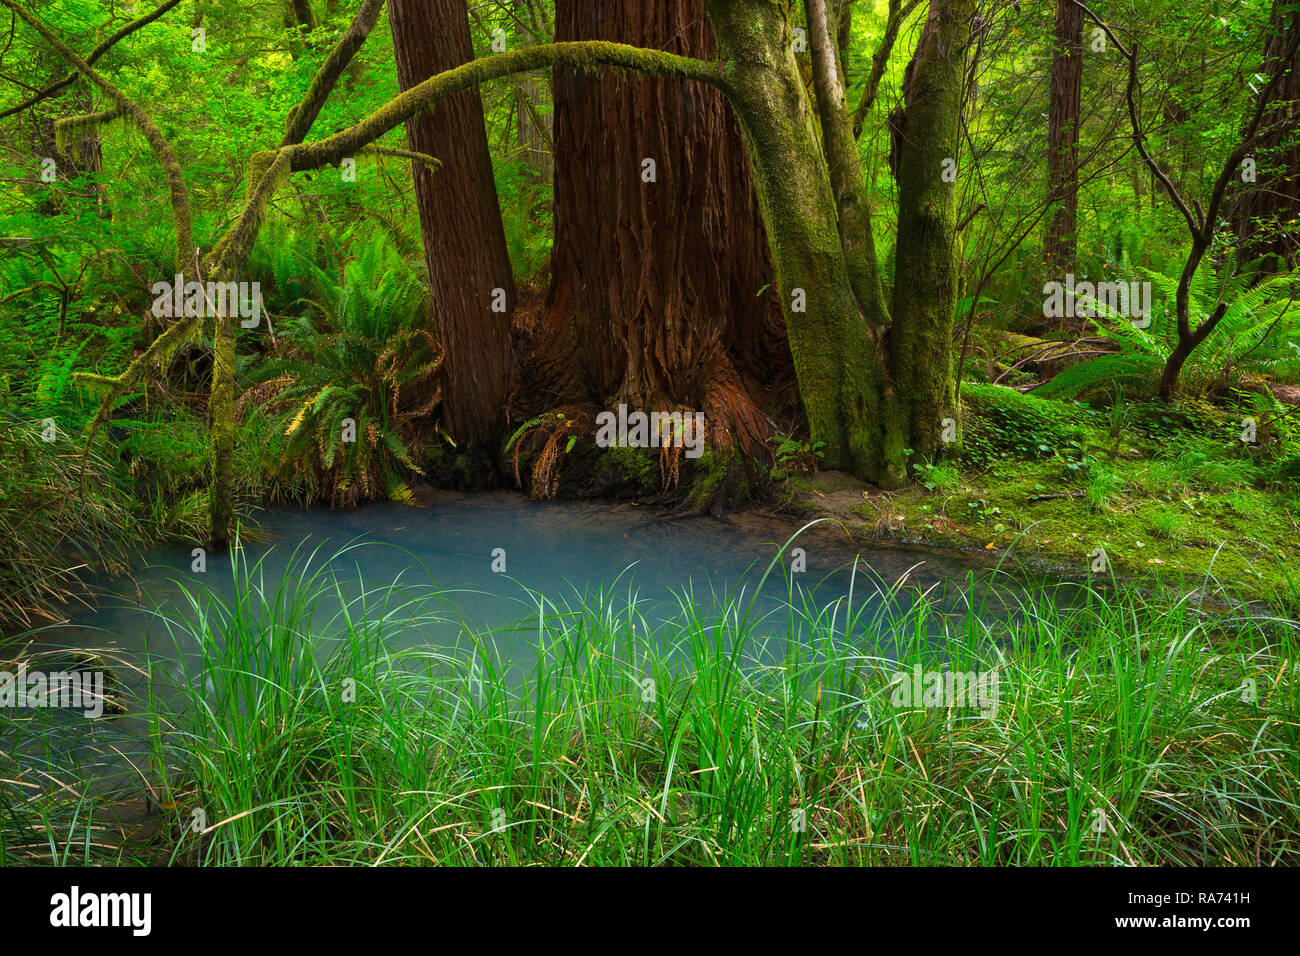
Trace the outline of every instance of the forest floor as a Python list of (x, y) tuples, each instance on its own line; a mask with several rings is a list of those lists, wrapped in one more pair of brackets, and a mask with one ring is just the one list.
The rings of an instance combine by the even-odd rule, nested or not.
[[(1252, 488), (1154, 490), (1143, 485), (1149, 464), (1141, 459), (1123, 458), (1116, 462), (1123, 493), (1099, 506), (1090, 500), (1086, 479), (1065, 488), (1052, 462), (1015, 462), (1000, 466), (994, 473), (964, 474), (944, 489), (918, 486), (887, 493), (836, 470), (793, 480), (785, 504), (802, 517), (827, 517), (839, 522), (850, 537), (988, 553), (1012, 566), (1070, 577), (1130, 578), (1140, 584), (1180, 586), (1185, 594), (1201, 586), (1208, 577), (1248, 597), (1268, 592), (1300, 599), (1300, 580), (1289, 565), (1300, 555), (1300, 513), (1279, 506), (1276, 497)], [(1108, 571), (1094, 574), (1098, 548), (1105, 551)]]

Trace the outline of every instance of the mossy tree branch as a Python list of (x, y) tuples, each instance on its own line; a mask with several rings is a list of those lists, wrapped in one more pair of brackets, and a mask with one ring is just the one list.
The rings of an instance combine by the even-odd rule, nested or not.
[(364, 0), (351, 25), (318, 70), (301, 102), (291, 110), (286, 121), (286, 130), (280, 146), (288, 146), (303, 142), (341, 75), (366, 40), (377, 21), (386, 0)]
[(564, 65), (590, 70), (602, 66), (611, 66), (651, 75), (674, 76), (706, 82), (728, 93), (728, 84), (714, 63), (664, 52), (604, 41), (574, 41), (521, 48), (472, 61), (432, 77), (396, 97), (353, 126), (316, 142), (288, 147), (293, 172), (304, 171), (337, 164), (404, 122), (420, 110), (431, 107), (446, 97), (485, 82), (518, 73)]
[(55, 148), (60, 151), (66, 150), (74, 137), (80, 134), (90, 134), (109, 122), (124, 115), (119, 107), (107, 110), (61, 118), (55, 121)]
[(443, 164), (440, 160), (428, 154), (373, 144), (364, 148), (359, 152), (363, 155), (375, 155), (408, 160), (419, 163), (425, 166), (432, 172), (438, 171)]

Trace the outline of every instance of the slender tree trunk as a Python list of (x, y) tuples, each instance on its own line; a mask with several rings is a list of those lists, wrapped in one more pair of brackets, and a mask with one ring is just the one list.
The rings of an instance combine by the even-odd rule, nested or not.
[(1194, 350), (1196, 344), (1190, 339), (1180, 339), (1168, 357), (1163, 368), (1158, 393), (1162, 401), (1167, 403), (1173, 401), (1179, 377), (1186, 361)]
[(209, 429), (213, 450), (211, 483), (209, 489), (210, 545), (215, 552), (226, 548), (234, 528), (233, 495), (233, 454), (235, 438), (235, 377), (234, 368), (237, 356), (238, 320), (233, 316), (216, 315), (214, 319), (213, 366), (209, 400)]
[(290, 31), (288, 46), (291, 57), (296, 60), (307, 50), (311, 48), (307, 38), (317, 25), (315, 15), (308, 0), (285, 0), (283, 21), (286, 29)]
[(1055, 55), (1052, 68), (1049, 107), (1048, 164), (1048, 202), (1057, 208), (1049, 220), (1044, 249), (1045, 268), (1048, 275), (1057, 278), (1074, 271), (1078, 193), (1078, 147), (1080, 130), (1084, 12), (1073, 0), (1057, 0), (1055, 28)]
[[(956, 411), (952, 370), (952, 335), (959, 288), (956, 183), (962, 172), (955, 165), (959, 156), (962, 103), (977, 0), (931, 0), (929, 16), (909, 70), (910, 81), (904, 85), (905, 113), (899, 152), (899, 220), (895, 264), (891, 358), (894, 384), (907, 417), (911, 448), (921, 459), (929, 459), (939, 451), (941, 420)], [(955, 176), (944, 176), (945, 170), (955, 170)]]
[(309, 0), (288, 0), (290, 22), (295, 23), (306, 32), (316, 28), (316, 19)]
[[(466, 90), (407, 120), (407, 139), (411, 150), (438, 158), (444, 165), (435, 174), (420, 163), (413, 164), (416, 197), (430, 282), (431, 309), (437, 336), (446, 353), (442, 404), (445, 428), (456, 443), (485, 448), (499, 441), (508, 384), (509, 360), (509, 315), (514, 306), (515, 290), (496, 191), (478, 90)], [(403, 92), (436, 74), (474, 58), (465, 0), (390, 0), (389, 11), (399, 83)]]
[(851, 85), (851, 80), (848, 59), (852, 35), (852, 0), (835, 0), (836, 38), (836, 48), (842, 84), (846, 91)]
[[(546, 313), (547, 344), (543, 348), (550, 392), (603, 407), (621, 402), (645, 410), (682, 409), (704, 411), (712, 446), (726, 450), (738, 444), (751, 459), (767, 454), (770, 428), (759, 407), (757, 383), (782, 364), (783, 335), (771, 295), (759, 293), (771, 280), (771, 266), (742, 138), (725, 99), (717, 90), (688, 79), (631, 77), (559, 67), (554, 71), (556, 152), (552, 278)], [(619, 0), (558, 0), (555, 40), (611, 40), (703, 58), (713, 53), (714, 43), (701, 0)]]
[[(534, 185), (541, 186), (549, 185), (552, 181), (553, 169), (551, 116), (549, 112), (549, 91), (544, 72), (537, 71), (521, 75), (516, 79), (516, 100), (518, 141)], [(526, 44), (545, 43), (550, 39), (539, 30), (538, 16), (534, 4), (537, 0), (514, 0), (514, 8), (520, 25), (521, 41)]]

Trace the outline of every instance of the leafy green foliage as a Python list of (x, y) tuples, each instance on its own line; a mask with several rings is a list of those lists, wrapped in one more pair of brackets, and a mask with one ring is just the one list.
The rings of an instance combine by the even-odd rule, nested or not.
[(774, 481), (780, 481), (792, 474), (811, 475), (816, 473), (825, 443), (820, 441), (810, 442), (789, 436), (774, 436), (768, 440), (774, 446), (775, 465), (771, 471), (771, 476)]
[(1071, 443), (1081, 441), (1085, 434), (1076, 421), (1083, 411), (1057, 402), (1051, 402), (1001, 386), (967, 383), (961, 392), (967, 413), (962, 436), (962, 459), (971, 465), (986, 466), (999, 460), (1014, 459), (1034, 460), (1055, 455)]
[(276, 467), (280, 479), (304, 470), (314, 473), (324, 494), (335, 507), (382, 496), (401, 501), (413, 501), (407, 481), (411, 473), (422, 473), (417, 462), (432, 430), (430, 416), (441, 397), (434, 377), (441, 364), (442, 350), (421, 322), (423, 294), (415, 274), (400, 260), (383, 234), (376, 234), (345, 268), (341, 285), (329, 287), (326, 273), (316, 273), (325, 300), (311, 302), (320, 315), (314, 320), (304, 317), (290, 327), (278, 353), (255, 369), (249, 399), (270, 410), (286, 441)]
[(962, 478), (960, 471), (954, 463), (946, 461), (937, 464), (926, 462), (921, 464), (917, 469), (917, 475), (922, 484), (929, 490), (942, 493), (954, 490), (961, 486)]
[[(1203, 267), (1192, 284), (1190, 298), (1193, 327), (1208, 319), (1220, 301), (1227, 303), (1227, 310), (1207, 339), (1190, 355), (1179, 380), (1183, 391), (1195, 397), (1225, 390), (1244, 374), (1260, 376), (1291, 369), (1294, 359), (1291, 347), (1300, 337), (1300, 305), (1293, 276), (1275, 276), (1251, 286), (1255, 273), (1249, 266), (1238, 273), (1235, 258), (1230, 252), (1217, 272)], [(1092, 358), (1067, 368), (1037, 390), (1044, 398), (1074, 398), (1121, 385), (1137, 394), (1154, 395), (1166, 360), (1177, 342), (1175, 303), (1179, 277), (1146, 268), (1142, 273), (1152, 282), (1155, 301), (1150, 329), (1141, 329), (1119, 316), (1090, 320), (1098, 333), (1119, 348), (1117, 352)]]

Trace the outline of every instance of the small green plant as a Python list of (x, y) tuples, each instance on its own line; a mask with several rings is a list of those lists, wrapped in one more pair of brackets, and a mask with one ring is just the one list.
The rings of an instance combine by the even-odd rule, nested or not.
[(1131, 414), (1131, 407), (1125, 399), (1122, 387), (1116, 390), (1111, 403), (1109, 414), (1109, 426), (1108, 431), (1112, 445), (1110, 454), (1113, 458), (1118, 454), (1124, 431), (1129, 422)]
[(953, 462), (942, 462), (938, 464), (925, 463), (918, 468), (918, 478), (927, 489), (937, 492), (948, 492), (954, 490), (960, 486), (962, 482), (961, 472)]
[(1086, 440), (1071, 439), (1065, 442), (1058, 450), (1058, 454), (1064, 464), (1066, 471), (1071, 474), (1086, 475), (1096, 459), (1090, 452), (1090, 447)]
[(1086, 499), (1093, 510), (1101, 511), (1111, 505), (1118, 496), (1121, 490), (1122, 480), (1115, 470), (1101, 461), (1093, 461), (1089, 467), (1085, 492)]
[(538, 499), (552, 498), (557, 494), (560, 470), (564, 456), (570, 452), (589, 423), (586, 419), (568, 415), (560, 411), (550, 411), (535, 416), (518, 427), (507, 441), (504, 450), (509, 453), (514, 450), (511, 458), (516, 482), (522, 487), (519, 465), (525, 437), (534, 434), (543, 436), (541, 447), (534, 458), (531, 473), (531, 495)]
[(826, 444), (822, 441), (809, 442), (791, 437), (777, 435), (767, 440), (775, 446), (774, 452), (775, 464), (771, 471), (773, 481), (781, 481), (793, 474), (798, 475), (815, 475)]
[(1233, 488), (1226, 497), (1230, 508), (1238, 517), (1249, 517), (1259, 509), (1259, 505), (1247, 490), (1240, 488)]
[(1150, 523), (1151, 531), (1158, 538), (1170, 540), (1178, 536), (1184, 525), (1184, 518), (1181, 513), (1172, 509), (1166, 508), (1158, 510), (1152, 514)]
[(1231, 445), (1194, 442), (1171, 445), (1160, 458), (1153, 462), (1150, 471), (1153, 482), (1159, 487), (1184, 491), (1209, 492), (1223, 492), (1235, 487), (1248, 487), (1262, 474), (1258, 467), (1250, 461), (1231, 456)]
[(1269, 480), (1275, 483), (1295, 485), (1300, 485), (1300, 454), (1295, 454), (1278, 461), (1272, 466), (1269, 472)]

